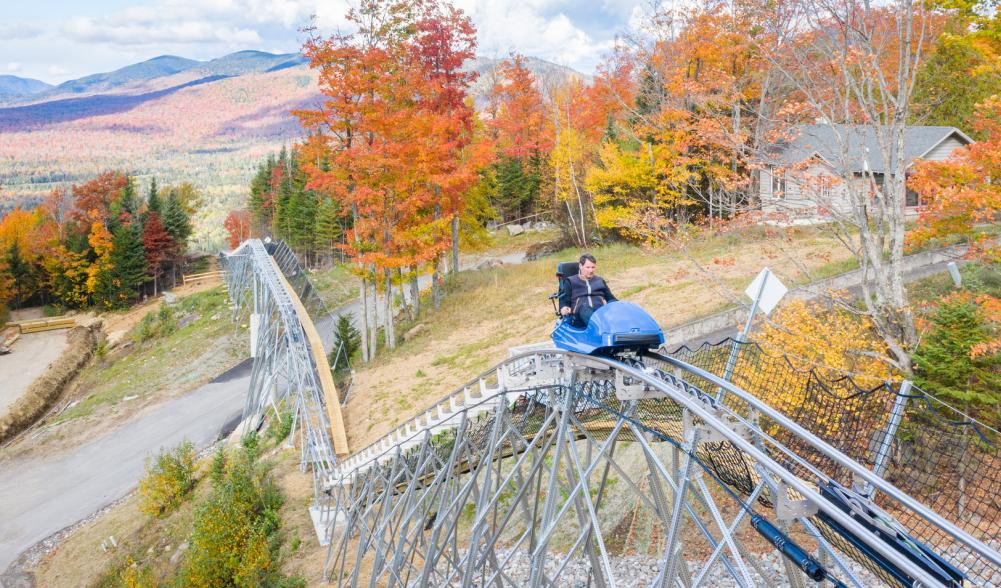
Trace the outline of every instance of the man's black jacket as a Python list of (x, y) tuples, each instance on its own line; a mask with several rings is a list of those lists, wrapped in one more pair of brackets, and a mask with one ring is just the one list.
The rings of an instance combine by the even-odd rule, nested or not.
[(559, 300), (560, 308), (565, 307), (571, 308), (572, 313), (576, 314), (581, 305), (588, 305), (595, 309), (609, 302), (617, 300), (604, 280), (598, 276), (594, 276), (589, 280), (584, 280), (578, 275), (572, 275), (565, 279), (566, 285), (561, 291)]

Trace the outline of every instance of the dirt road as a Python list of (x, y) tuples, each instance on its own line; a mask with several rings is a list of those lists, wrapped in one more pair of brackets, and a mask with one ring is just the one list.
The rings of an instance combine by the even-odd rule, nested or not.
[(10, 354), (0, 356), (0, 415), (5, 414), (7, 410), (27, 389), (36, 378), (42, 374), (51, 362), (57, 358), (67, 345), (67, 330), (55, 330), (21, 335), (14, 345)]

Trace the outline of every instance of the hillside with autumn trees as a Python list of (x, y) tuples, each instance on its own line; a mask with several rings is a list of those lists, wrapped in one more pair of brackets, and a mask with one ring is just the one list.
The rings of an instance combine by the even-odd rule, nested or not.
[(105, 172), (87, 182), (52, 191), (40, 205), (31, 210), (15, 209), (0, 219), (0, 313), (6, 314), (6, 309), (45, 304), (65, 308), (87, 308), (110, 309), (123, 308), (176, 283), (183, 266), (192, 229), (191, 219), (201, 202), (201, 195), (189, 184), (159, 188), (154, 178), (146, 194), (139, 194), (134, 179), (119, 172)]
[[(323, 35), (314, 28), (302, 50), (317, 77), (324, 101), (317, 108), (294, 110), (305, 137), (286, 149), (262, 157), (250, 185), (247, 206), (232, 210), (225, 222), (232, 246), (251, 235), (285, 239), (311, 267), (345, 264), (360, 280), (364, 306), (387, 305), (386, 324), (361, 324), (364, 359), (374, 356), (376, 344), (394, 347), (394, 315), (412, 321), (420, 318), (419, 276), (429, 276), (434, 289), (426, 302), (438, 306), (443, 278), (457, 267), (460, 244), (481, 241), (489, 224), (544, 220), (558, 226), (564, 235), (556, 247), (593, 248), (616, 240), (652, 248), (684, 246), (703, 231), (727, 231), (739, 225), (787, 222), (762, 214), (757, 174), (770, 164), (772, 149), (793, 137), (797, 126), (818, 121), (873, 128), (885, 162), (909, 125), (952, 125), (981, 140), (944, 162), (919, 163), (884, 179), (848, 171), (833, 182), (845, 184), (850, 202), (859, 202), (845, 211), (828, 209), (819, 197), (822, 191), (805, 181), (799, 199), (816, 189), (817, 212), (829, 215), (825, 228), (877, 276), (856, 310), (876, 338), (880, 365), (909, 375), (921, 369), (916, 360), (934, 308), (918, 308), (899, 285), (904, 253), (938, 243), (973, 242), (969, 257), (991, 272), (999, 260), (986, 254), (1001, 219), (996, 186), (999, 17), (976, 2), (867, 7), (851, 4), (835, 10), (806, 0), (782, 6), (709, 2), (687, 8), (649, 8), (646, 30), (627, 32), (590, 79), (537, 75), (514, 53), (484, 77), (459, 67), (475, 53), (475, 35), (470, 20), (448, 4), (415, 0), (377, 2), (350, 13), (357, 31), (350, 34)], [(989, 355), (996, 366), (1000, 323), (988, 288), (980, 295), (974, 351)], [(924, 208), (915, 219), (904, 203), (909, 190), (920, 195)], [(394, 297), (407, 289), (409, 295), (393, 308)], [(849, 46), (851, 64), (840, 61)]]
[[(114, 72), (71, 81), (32, 99), (29, 103), (0, 104), (0, 215), (16, 207), (29, 208), (41, 202), (52, 189), (82, 183), (108, 169), (120, 170), (135, 178), (139, 189), (145, 191), (153, 176), (168, 184), (192, 183), (203, 195), (203, 205), (194, 220), (193, 247), (212, 251), (224, 243), (222, 224), (227, 211), (243, 204), (257, 164), (266, 156), (295, 141), (304, 131), (290, 111), (314, 107), (320, 98), (317, 76), (304, 64), (302, 56), (274, 55), (258, 52), (242, 52), (204, 63), (173, 58), (169, 68), (153, 67), (167, 59), (159, 58)], [(585, 77), (571, 70), (533, 58), (529, 64), (533, 71), (549, 77)], [(488, 74), (496, 67), (496, 59), (470, 59), (463, 68)], [(172, 74), (178, 67), (175, 61), (183, 61), (183, 70)]]

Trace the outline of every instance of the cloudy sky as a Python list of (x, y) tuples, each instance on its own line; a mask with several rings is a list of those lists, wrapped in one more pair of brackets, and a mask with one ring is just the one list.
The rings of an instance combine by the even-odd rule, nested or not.
[[(302, 36), (297, 30), (314, 14), (322, 30), (329, 32), (341, 26), (349, 0), (89, 0), (22, 0), (4, 3), (4, 18), (0, 23), (0, 74), (11, 74), (55, 83), (113, 69), (165, 54), (203, 60), (246, 49), (289, 53), (298, 50)], [(503, 57), (512, 50), (576, 68), (589, 74), (614, 42), (616, 33), (625, 30), (642, 12), (647, 0), (452, 0), (472, 17), (479, 31), (479, 54), (490, 57)]]

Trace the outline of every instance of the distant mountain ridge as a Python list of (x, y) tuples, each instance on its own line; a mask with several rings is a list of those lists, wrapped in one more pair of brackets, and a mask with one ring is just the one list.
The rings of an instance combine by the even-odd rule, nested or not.
[[(65, 97), (147, 89), (144, 85), (180, 74), (188, 74), (187, 78), (177, 82), (182, 83), (199, 78), (226, 77), (275, 71), (304, 64), (307, 60), (298, 53), (284, 54), (273, 54), (259, 51), (245, 50), (207, 61), (200, 61), (172, 55), (163, 55), (109, 72), (98, 73), (67, 81), (55, 86), (43, 82), (10, 76), (0, 76), (0, 102), (38, 101)], [(11, 78), (9, 92), (3, 78)]]
[[(244, 205), (250, 179), (263, 157), (304, 137), (293, 110), (319, 108), (325, 100), (318, 86), (318, 75), (300, 54), (273, 54), (256, 51), (242, 51), (205, 62), (174, 56), (162, 56), (110, 72), (91, 75), (54, 87), (0, 78), (0, 94), (6, 83), (19, 94), (5, 102), (0, 97), (0, 216), (15, 206), (33, 206), (54, 188), (84, 182), (109, 169), (121, 170), (137, 178), (143, 190), (153, 176), (161, 185), (191, 182), (205, 194), (206, 207), (196, 220), (196, 236), (206, 244), (223, 239), (222, 223), (227, 211)], [(590, 76), (535, 58), (526, 58), (526, 66), (537, 76), (542, 92), (569, 78), (590, 82)], [(464, 66), (481, 74), (468, 91), (478, 107), (485, 105), (500, 59), (479, 57)]]
[(39, 80), (9, 75), (0, 75), (0, 103), (5, 99), (18, 98), (35, 94), (51, 89), (53, 86)]

